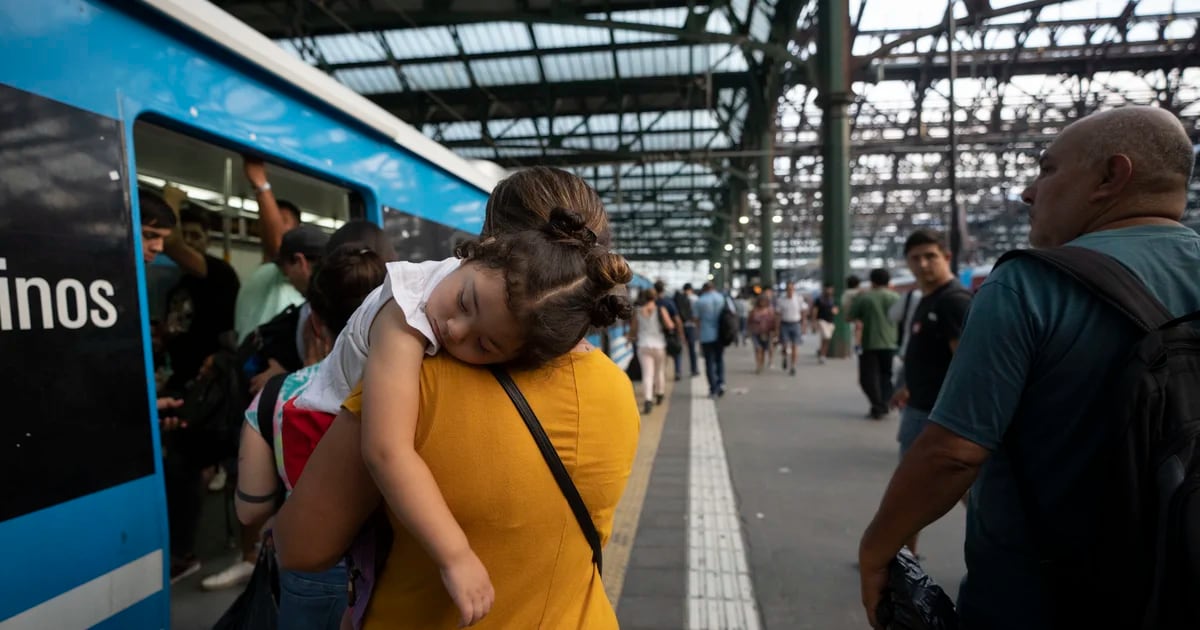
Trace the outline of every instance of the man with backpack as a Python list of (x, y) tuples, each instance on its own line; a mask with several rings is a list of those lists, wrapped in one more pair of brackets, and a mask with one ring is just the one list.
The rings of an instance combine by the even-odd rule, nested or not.
[(1194, 520), (1200, 512), (1200, 333), (1194, 324), (1200, 310), (1200, 235), (1181, 224), (1195, 152), (1180, 121), (1163, 109), (1127, 107), (1094, 114), (1067, 127), (1041, 156), (1039, 177), (1021, 195), (1031, 209), (1031, 242), (1041, 250), (1002, 259), (975, 297), (955, 356), (928, 424), (904, 458), (859, 546), (862, 599), (872, 623), (888, 579), (887, 566), (906, 539), (952, 509), (970, 488), (965, 549), (968, 574), (959, 591), (961, 627), (1042, 629), (1072, 627), (1200, 628), (1197, 605), (1200, 526)]
[(725, 391), (724, 349), (735, 341), (738, 333), (738, 324), (736, 312), (729, 298), (715, 288), (713, 282), (706, 282), (702, 288), (701, 295), (695, 304), (694, 311), (699, 323), (699, 337), (704, 357), (710, 397), (715, 399), (724, 395)]

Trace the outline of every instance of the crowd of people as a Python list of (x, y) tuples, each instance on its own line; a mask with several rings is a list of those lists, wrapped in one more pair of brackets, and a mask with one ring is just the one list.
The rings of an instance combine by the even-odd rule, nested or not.
[[(443, 261), (399, 262), (380, 228), (354, 220), (332, 234), (302, 223), (298, 207), (273, 197), (263, 163), (247, 158), (244, 172), (258, 200), (262, 264), (241, 283), (228, 263), (208, 253), (208, 216), (176, 189), (139, 190), (144, 261), (166, 256), (177, 271), (153, 324), (174, 581), (197, 571), (195, 529), (205, 486), (228, 486), (243, 532), (236, 562), (203, 580), (208, 589), (245, 584), (260, 562), (279, 561), (279, 628), (460, 627), (617, 628), (601, 579), (603, 551), (637, 448), (640, 415), (663, 403), (668, 379), (705, 374), (711, 398), (726, 394), (725, 350), (748, 340), (758, 374), (773, 368), (777, 349), (784, 374), (796, 376), (804, 333), (816, 336), (816, 362), (822, 365), (835, 349), (836, 321), (846, 320), (870, 419), (879, 420), (899, 408), (900, 464), (859, 547), (863, 605), (874, 626), (892, 559), (903, 546), (916, 554), (919, 532), (962, 500), (969, 506), (961, 620), (970, 628), (1053, 628), (1080, 621), (1103, 626), (1106, 612), (1130, 624), (1147, 610), (1176, 620), (1186, 613), (1146, 583), (1154, 568), (1142, 548), (1114, 558), (1109, 497), (1114, 429), (1095, 420), (1113, 412), (1095, 402), (1141, 335), (1130, 319), (1068, 273), (1029, 257), (1003, 262), (975, 295), (955, 279), (944, 234), (922, 228), (908, 235), (903, 254), (916, 286), (903, 296), (892, 290), (888, 270), (871, 270), (867, 288), (851, 277), (839, 304), (831, 284), (808, 296), (793, 283), (736, 300), (710, 283), (669, 293), (662, 282), (628, 300), (629, 264), (613, 251), (608, 219), (597, 192), (573, 174), (543, 166), (521, 170), (498, 184), (487, 202), (486, 231)], [(1043, 248), (1071, 245), (1114, 258), (1172, 317), (1200, 311), (1200, 236), (1180, 224), (1195, 154), (1178, 120), (1163, 110), (1129, 107), (1090, 116), (1066, 128), (1042, 157), (1040, 177), (1022, 194), (1031, 209), (1033, 245)], [(626, 319), (642, 377), (640, 391), (585, 335)], [(1169, 543), (1178, 552), (1192, 537), (1186, 529)], [(1096, 599), (1126, 602), (1112, 609), (1090, 604)]]

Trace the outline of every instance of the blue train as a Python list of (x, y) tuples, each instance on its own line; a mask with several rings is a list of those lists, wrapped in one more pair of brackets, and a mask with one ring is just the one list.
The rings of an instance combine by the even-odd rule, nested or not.
[[(498, 175), (457, 156), (208, 3), (185, 0), (106, 1), (102, 0), (0, 0), (0, 347), (0, 395), (7, 407), (0, 433), (0, 628), (159, 628), (169, 626), (168, 538), (149, 326), (158, 285), (171, 277), (170, 265), (142, 264), (137, 184), (183, 187), (193, 201), (221, 210), (218, 248), (236, 269), (259, 263), (254, 233), (256, 206), (238, 174), (242, 154), (267, 159), (277, 195), (300, 201), (305, 221), (330, 228), (361, 216), (385, 226), (403, 258), (445, 257), (458, 237), (480, 231), (487, 196)], [(592, 337), (624, 366), (631, 355), (622, 326)]]

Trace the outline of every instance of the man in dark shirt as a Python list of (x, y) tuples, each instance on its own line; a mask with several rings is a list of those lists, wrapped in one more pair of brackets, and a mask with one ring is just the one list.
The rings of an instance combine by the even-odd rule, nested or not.
[(185, 205), (180, 212), (181, 235), (184, 243), (191, 251), (203, 257), (202, 269), (187, 269), (179, 284), (169, 293), (165, 320), (166, 350), (171, 362), (172, 374), (167, 385), (168, 390), (181, 391), (186, 384), (197, 375), (205, 359), (220, 348), (221, 335), (234, 329), (234, 307), (240, 284), (237, 275), (228, 263), (207, 253), (210, 213), (193, 205)]
[(811, 311), (812, 332), (819, 335), (820, 343), (817, 353), (820, 364), (824, 364), (829, 352), (830, 345), (835, 331), (835, 318), (839, 311), (834, 296), (834, 285), (828, 283), (824, 285), (822, 293), (815, 301)]
[[(666, 297), (665, 283), (660, 280), (654, 284), (655, 293), (659, 296), (656, 301), (659, 306), (665, 309), (674, 322), (676, 334), (679, 336), (681, 348), (686, 343), (686, 339), (683, 332), (683, 323), (674, 299)], [(673, 356), (674, 364), (674, 380), (678, 382), (681, 378), (681, 366), (682, 352)]]
[[(902, 409), (898, 437), (901, 458), (926, 425), (946, 375), (964, 325), (971, 295), (955, 278), (950, 268), (950, 253), (941, 233), (922, 229), (913, 233), (905, 242), (905, 258), (923, 296), (917, 305), (909, 329), (905, 332), (908, 339), (904, 361), (904, 385), (892, 397), (891, 406)], [(917, 535), (913, 535), (905, 544), (916, 555)]]
[[(699, 375), (696, 346), (698, 338), (698, 321), (693, 311), (693, 307), (697, 299), (693, 287), (690, 283), (685, 283), (681, 291), (676, 292), (674, 299), (677, 311), (683, 323), (685, 336), (685, 342), (690, 362), (691, 374), (694, 378)], [(676, 368), (679, 373), (680, 360), (677, 356)]]

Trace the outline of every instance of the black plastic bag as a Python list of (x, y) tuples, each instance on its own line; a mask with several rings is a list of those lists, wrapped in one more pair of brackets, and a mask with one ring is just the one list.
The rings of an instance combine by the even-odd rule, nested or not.
[(887, 630), (955, 630), (959, 628), (958, 617), (953, 600), (924, 571), (908, 549), (903, 547), (889, 565), (888, 585), (876, 610), (876, 618), (881, 627)]
[(262, 546), (252, 575), (244, 590), (216, 623), (212, 630), (274, 630), (278, 626), (279, 573), (269, 536)]
[(641, 382), (642, 378), (642, 369), (636, 352), (635, 350), (632, 354), (629, 365), (626, 369), (626, 373), (632, 382)]

